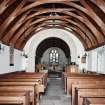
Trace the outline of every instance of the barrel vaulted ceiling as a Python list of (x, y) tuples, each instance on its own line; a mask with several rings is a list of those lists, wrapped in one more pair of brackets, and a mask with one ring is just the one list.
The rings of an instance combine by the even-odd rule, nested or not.
[(0, 40), (7, 45), (14, 44), (15, 48), (22, 50), (29, 39), (39, 31), (50, 28), (60, 28), (69, 31), (75, 35), (82, 43), (86, 50), (90, 50), (103, 45), (105, 44), (105, 0), (0, 0)]

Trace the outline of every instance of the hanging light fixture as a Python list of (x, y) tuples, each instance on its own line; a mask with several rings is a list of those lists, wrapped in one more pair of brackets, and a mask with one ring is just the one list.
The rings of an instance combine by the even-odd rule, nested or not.
[[(55, 13), (55, 4), (53, 2), (52, 7), (53, 12), (51, 12), (49, 16), (52, 17), (53, 17), (56, 16), (54, 17), (59, 16), (57, 13), (56, 11)], [(55, 26), (56, 20), (57, 19), (53, 19), (51, 20), (53, 24), (51, 25), (54, 26)]]
[[(56, 13), (58, 12), (52, 12), (51, 11), (50, 16), (60, 16)], [(53, 2), (52, 6), (52, 10), (55, 11), (55, 4)]]

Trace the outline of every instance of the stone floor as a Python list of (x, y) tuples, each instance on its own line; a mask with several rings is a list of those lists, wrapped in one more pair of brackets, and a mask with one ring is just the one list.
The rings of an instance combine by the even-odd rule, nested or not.
[(63, 85), (61, 78), (49, 78), (48, 85), (47, 89), (44, 95), (42, 95), (40, 100), (39, 105), (71, 105), (70, 102), (71, 104), (70, 97), (71, 96), (67, 96), (64, 92)]

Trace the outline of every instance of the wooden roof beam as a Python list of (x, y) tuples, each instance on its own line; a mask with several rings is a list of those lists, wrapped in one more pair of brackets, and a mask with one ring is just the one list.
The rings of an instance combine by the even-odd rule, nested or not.
[[(66, 1), (66, 2), (70, 1), (68, 2), (73, 1), (80, 1), (78, 0), (48, 0), (47, 1), (51, 2), (55, 2), (58, 1), (62, 2), (63, 1), (63, 2)], [(27, 0), (27, 1), (32, 2), (34, 2), (36, 1), (43, 2), (47, 0)]]
[(19, 38), (22, 33), (26, 31), (26, 29), (30, 26), (28, 26), (31, 22), (31, 20), (30, 20), (28, 21), (24, 24), (24, 26), (15, 34), (17, 35), (13, 35), (15, 36), (11, 39), (12, 40), (8, 42), (15, 44), (17, 39)]
[(1, 23), (0, 30), (0, 40), (2, 37), (3, 32), (4, 33), (6, 29), (9, 25), (16, 17), (17, 15), (23, 7), (26, 2), (24, 1), (26, 0), (22, 0), (21, 2), (16, 8), (12, 14), (11, 13), (9, 17), (7, 17), (7, 18), (3, 23), (2, 25)]
[(104, 40), (104, 38), (101, 32), (91, 23), (88, 19), (82, 12), (78, 12), (83, 18), (83, 20), (80, 20), (85, 24), (86, 24), (87, 27), (92, 31), (98, 42), (99, 43), (103, 42)]
[[(46, 10), (41, 11), (40, 13), (37, 12), (37, 13), (33, 14), (32, 16), (30, 16), (28, 18), (41, 14), (41, 13), (48, 13), (48, 12), (51, 12), (51, 10), (50, 11), (46, 11)], [(64, 10), (62, 13), (66, 14), (70, 16), (70, 15), (73, 16), (77, 18), (78, 16), (72, 13), (66, 12)], [(59, 12), (55, 10), (55, 12)], [(86, 23), (85, 25), (87, 25)], [(96, 37), (95, 38), (97, 40)], [(91, 29), (90, 27), (89, 27)], [(61, 10), (62, 11), (62, 10)], [(81, 17), (80, 18), (81, 18)], [(81, 20), (81, 19), (80, 19)]]
[[(90, 40), (89, 38), (89, 42), (92, 42)], [(20, 41), (18, 42), (17, 40), (16, 42), (20, 43)], [(36, 28), (38, 28), (37, 26)], [(64, 21), (64, 20), (63, 19), (63, 21)], [(43, 22), (42, 21), (42, 23), (43, 23)], [(85, 36), (84, 35), (84, 37), (85, 37)], [(86, 37), (87, 37), (87, 36), (86, 35)], [(22, 39), (21, 40), (22, 42)]]
[(8, 7), (17, 0), (3, 0), (3, 1), (0, 5), (0, 16), (7, 8)]
[(103, 0), (91, 0), (91, 2), (92, 2), (96, 5), (105, 13), (105, 1)]
[[(76, 4), (72, 3), (68, 3), (68, 5), (72, 6), (80, 10), (81, 11), (82, 9), (82, 12), (87, 11), (86, 10), (86, 9)], [(92, 29), (91, 27), (90, 29)], [(65, 3), (64, 2), (64, 4), (65, 4)], [(66, 2), (66, 4), (67, 4), (67, 3)], [(86, 13), (87, 12), (85, 12), (85, 13)], [(93, 29), (93, 31), (94, 31), (94, 30)], [(95, 33), (96, 35), (96, 32)], [(99, 32), (98, 31), (98, 33), (99, 33)], [(100, 33), (100, 35), (101, 35), (101, 34)]]
[[(75, 32), (74, 31), (70, 33), (72, 33), (77, 36), (76, 37), (78, 37), (78, 38), (83, 43), (83, 46), (87, 49), (87, 47), (85, 41), (82, 40), (81, 37), (78, 35), (79, 33), (75, 31)], [(56, 28), (59, 28), (70, 32), (70, 30), (69, 30), (64, 27), (64, 25), (63, 26), (56, 26)], [(36, 34), (38, 32), (46, 29), (51, 29), (51, 27), (48, 28), (49, 27), (43, 26), (44, 28), (39, 30), (39, 31), (35, 32)], [(23, 49), (27, 41), (25, 41), (21, 43), (21, 49)], [(76, 32), (76, 33), (78, 33), (78, 34), (74, 34)], [(20, 46), (17, 47), (18, 48), (19, 47), (20, 48)], [(33, 31), (35, 31), (33, 30)]]
[[(23, 14), (21, 18), (20, 17), (20, 21), (19, 19), (16, 24), (11, 28), (7, 34), (3, 35), (2, 39), (3, 41), (8, 43), (9, 41), (12, 37), (17, 29), (23, 24), (30, 19), (36, 17), (35, 15), (31, 15), (27, 16), (27, 14), (31, 11), (28, 11), (24, 14)], [(39, 11), (38, 13), (40, 13)], [(57, 10), (58, 10), (58, 9), (57, 8)], [(61, 10), (61, 9), (60, 8), (60, 10)], [(63, 10), (63, 9), (62, 8), (62, 10)], [(71, 10), (71, 9), (70, 8), (70, 10)], [(36, 14), (36, 13), (35, 12), (35, 14)], [(69, 18), (69, 17), (68, 16), (68, 18)]]
[(8, 33), (4, 35), (2, 39), (4, 41), (2, 42), (9, 43), (9, 41), (14, 35), (17, 29), (23, 24), (25, 23), (23, 22), (27, 22), (26, 19), (27, 15), (29, 12), (26, 13), (26, 14), (22, 15), (22, 16), (16, 23), (8, 32)]
[[(86, 2), (85, 0), (80, 0), (80, 3), (88, 10), (84, 12), (88, 13), (86, 14), (88, 15), (94, 20), (101, 29), (104, 35), (105, 35), (105, 27), (104, 29), (105, 25), (105, 24), (99, 17), (93, 10)], [(94, 18), (93, 19), (93, 17), (94, 17)]]

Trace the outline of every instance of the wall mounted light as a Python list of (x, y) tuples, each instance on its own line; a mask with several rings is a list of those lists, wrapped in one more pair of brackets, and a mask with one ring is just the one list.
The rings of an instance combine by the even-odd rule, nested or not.
[(86, 57), (84, 56), (82, 56), (81, 61), (81, 63), (86, 63)]
[(80, 56), (76, 57), (79, 58), (80, 58)]
[(81, 58), (81, 63), (86, 63), (86, 61), (87, 53), (85, 53)]
[(26, 58), (28, 58), (28, 56), (25, 52), (24, 50), (21, 55), (22, 56)]

